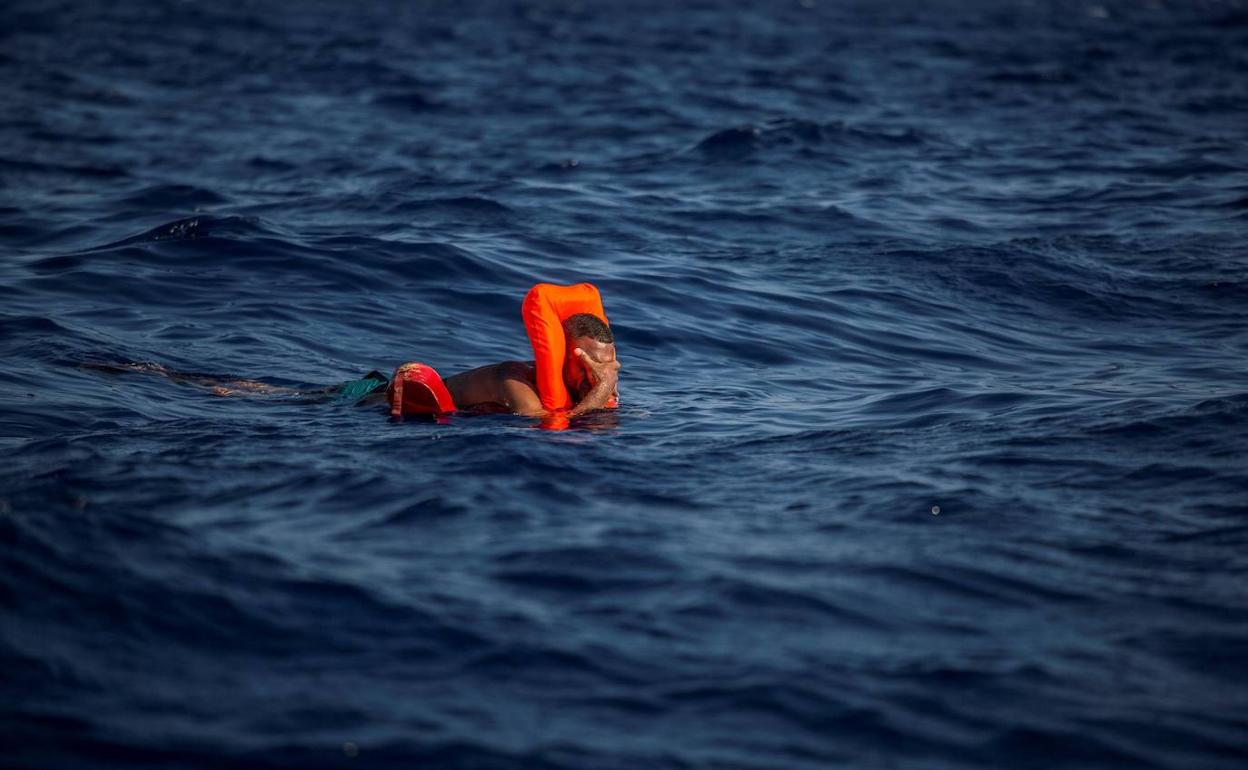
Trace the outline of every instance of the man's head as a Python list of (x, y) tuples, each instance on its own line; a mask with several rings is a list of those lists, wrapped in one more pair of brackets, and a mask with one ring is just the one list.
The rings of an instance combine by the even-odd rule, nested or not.
[(616, 353), (613, 334), (608, 326), (595, 315), (584, 313), (570, 316), (563, 324), (567, 344), (563, 374), (565, 383), (574, 400), (581, 400), (592, 386), (584, 366), (576, 357), (574, 351), (579, 348), (595, 361), (602, 363), (616, 360)]

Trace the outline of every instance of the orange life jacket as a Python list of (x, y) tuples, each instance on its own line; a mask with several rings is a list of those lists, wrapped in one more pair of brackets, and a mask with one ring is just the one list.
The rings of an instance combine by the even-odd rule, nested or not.
[[(591, 314), (608, 323), (598, 289), (588, 282), (569, 286), (539, 283), (528, 292), (522, 304), (522, 318), (534, 352), (537, 389), (543, 408), (549, 411), (571, 409), (574, 405), (563, 378), (563, 368), (567, 351), (567, 343), (562, 323), (573, 315), (584, 313)], [(613, 398), (606, 406), (614, 408), (617, 404)]]

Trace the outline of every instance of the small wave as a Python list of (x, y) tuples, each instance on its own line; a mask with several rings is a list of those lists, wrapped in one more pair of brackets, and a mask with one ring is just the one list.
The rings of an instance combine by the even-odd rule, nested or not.
[(367, 537), (372, 537), (375, 530), (389, 531), (398, 528), (419, 526), (435, 520), (458, 517), (470, 512), (466, 506), (437, 497), (430, 497), (414, 502), (404, 504), (376, 519), (363, 524), (357, 529), (357, 534), (368, 533)]
[(708, 595), (716, 597), (726, 613), (738, 612), (753, 617), (765, 617), (783, 622), (817, 625), (830, 622), (860, 630), (878, 630), (890, 627), (891, 623), (866, 609), (851, 606), (845, 597), (831, 592), (819, 592), (806, 585), (800, 587), (770, 584), (760, 581), (749, 581), (724, 577), (717, 577), (706, 582), (704, 586)]
[(661, 584), (671, 579), (680, 569), (677, 564), (661, 556), (639, 550), (602, 546), (596, 547), (521, 550), (505, 552), (494, 558), (498, 567), (493, 574), (494, 579), (516, 587), (566, 593), (595, 593), (612, 590), (637, 589)]
[(693, 150), (711, 158), (724, 159), (741, 158), (762, 150), (790, 148), (813, 148), (826, 144), (832, 147), (849, 145), (860, 146), (917, 146), (930, 143), (934, 139), (931, 135), (911, 127), (885, 127), (868, 124), (849, 124), (837, 121), (825, 123), (798, 119), (782, 119), (759, 125), (748, 124), (716, 132), (697, 143)]
[[(1140, 268), (1140, 254), (1145, 251), (1138, 242), (1109, 236), (1065, 236), (1054, 238), (1027, 238), (1011, 240), (987, 246), (927, 251), (916, 261), (909, 263), (916, 269), (923, 270), (961, 296), (1000, 306), (1026, 307), (1035, 313), (1052, 319), (1054, 311), (1063, 316), (1110, 321), (1138, 318), (1170, 318), (1193, 311), (1176, 291), (1176, 277), (1158, 278)], [(1208, 273), (1185, 281), (1184, 295), (1209, 289)], [(1092, 254), (1130, 254), (1137, 268), (1129, 272), (1113, 259), (1093, 258)], [(891, 254), (920, 256), (911, 250), (900, 250)], [(1209, 264), (1202, 259), (1194, 264), (1203, 266)], [(1173, 265), (1165, 270), (1173, 274)]]
[(258, 219), (239, 217), (191, 217), (155, 227), (143, 233), (87, 250), (93, 252), (112, 250), (128, 246), (171, 241), (184, 241), (210, 237), (220, 237), (258, 234), (265, 231)]
[(1242, 115), (1248, 107), (1248, 98), (1239, 95), (1221, 94), (1215, 94), (1186, 100), (1180, 106), (1186, 112), (1197, 115), (1220, 115), (1225, 114)]
[(1218, 29), (1239, 29), (1248, 28), (1248, 11), (1236, 9), (1229, 12), (1224, 15), (1214, 18), (1209, 21), (1210, 25)]
[(258, 155), (251, 158), (247, 161), (248, 167), (258, 170), (267, 171), (283, 172), (296, 170), (299, 166), (284, 160), (263, 155)]
[[(157, 208), (165, 210), (181, 208), (188, 209), (225, 204), (226, 199), (218, 193), (186, 184), (162, 184), (145, 187), (121, 199), (124, 203), (145, 208)], [(171, 231), (179, 226), (178, 222), (163, 226)]]
[(118, 179), (130, 176), (129, 170), (118, 166), (100, 165), (79, 165), (64, 163), (53, 163), (11, 158), (0, 157), (0, 169), (12, 172), (44, 173), (92, 179)]
[(63, 131), (41, 126), (28, 132), (28, 136), (39, 141), (53, 143), (64, 143), (78, 145), (114, 146), (123, 142), (124, 138), (114, 134), (102, 132), (92, 133)]
[(18, 315), (0, 314), (0, 341), (22, 338), (29, 335), (36, 335), (53, 334), (64, 335), (70, 333), (66, 327), (52, 318), (35, 315)]
[(1008, 70), (1000, 71), (989, 74), (984, 77), (984, 81), (996, 84), (1001, 84), (1035, 86), (1053, 86), (1070, 85), (1078, 82), (1079, 78), (1076, 74), (1068, 70), (1060, 68), (1020, 70)]
[(469, 195), (463, 196), (406, 201), (393, 205), (389, 210), (396, 214), (407, 214), (428, 212), (462, 214), (484, 217), (496, 217), (512, 213), (511, 208), (491, 198)]
[(375, 95), (369, 100), (373, 104), (391, 110), (408, 113), (423, 113), (442, 109), (443, 105), (431, 99), (423, 93), (416, 91), (398, 91)]
[(702, 140), (696, 145), (695, 149), (712, 156), (735, 156), (751, 152), (759, 147), (762, 133), (759, 128), (752, 126), (741, 126), (720, 131)]

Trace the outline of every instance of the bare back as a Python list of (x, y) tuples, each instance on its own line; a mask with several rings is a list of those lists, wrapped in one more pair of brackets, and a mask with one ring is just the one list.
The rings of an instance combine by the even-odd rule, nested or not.
[(541, 413), (541, 403), (535, 387), (535, 372), (532, 364), (518, 361), (508, 361), (480, 367), (447, 378), (443, 381), (459, 409), (490, 411), (495, 410), (526, 414)]

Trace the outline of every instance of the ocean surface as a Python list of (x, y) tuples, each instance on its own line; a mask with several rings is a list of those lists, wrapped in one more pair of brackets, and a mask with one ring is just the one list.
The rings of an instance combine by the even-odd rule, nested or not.
[[(1248, 3), (1163, 0), (903, 2), (231, 2), (6, 0), (0, 13), (0, 766), (7, 768), (410, 768), (514, 770), (804, 770), (815, 768), (1241, 768), (1248, 764)], [(518, 307), (535, 281), (599, 285), (622, 359), (621, 408), (554, 431), (510, 414), (391, 422), (382, 408), (281, 397), (226, 397), (148, 372), (99, 369), (137, 363), (312, 388), (420, 359), (445, 373), (530, 355)]]

